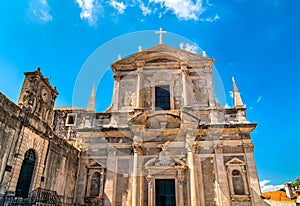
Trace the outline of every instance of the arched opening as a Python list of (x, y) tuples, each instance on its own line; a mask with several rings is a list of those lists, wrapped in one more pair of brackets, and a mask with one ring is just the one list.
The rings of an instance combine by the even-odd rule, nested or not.
[(35, 163), (36, 157), (35, 153), (33, 149), (30, 149), (26, 151), (24, 159), (22, 164), (21, 169), (18, 180), (16, 189), (15, 194), (18, 197), (24, 197), (24, 198), (28, 197), (28, 195), (31, 185)]
[(99, 195), (100, 187), (100, 174), (99, 172), (95, 172), (92, 176), (91, 181), (90, 192), (90, 196), (95, 197)]
[(233, 170), (232, 173), (232, 177), (234, 192), (235, 195), (243, 195), (245, 194), (243, 180), (242, 176), (239, 170)]

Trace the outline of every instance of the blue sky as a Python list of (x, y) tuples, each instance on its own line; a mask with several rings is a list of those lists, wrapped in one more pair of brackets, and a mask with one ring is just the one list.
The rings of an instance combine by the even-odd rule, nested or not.
[[(300, 37), (300, 2), (288, 0), (157, 0), (69, 0), (62, 1), (48, 0), (31, 0), (23, 1), (12, 0), (3, 2), (0, 8), (0, 91), (13, 101), (17, 101), (22, 83), (24, 71), (31, 71), (40, 66), (43, 74), (51, 80), (51, 84), (58, 88), (59, 95), (55, 106), (64, 106), (72, 104), (73, 89), (76, 84), (76, 80), (86, 61), (91, 59), (97, 50), (104, 44), (122, 35), (145, 30), (157, 30), (161, 27), (170, 33), (180, 35), (191, 41), (200, 48), (206, 51), (209, 56), (215, 59), (215, 66), (222, 80), (225, 89), (226, 103), (231, 107), (232, 101), (230, 94), (232, 88), (231, 77), (234, 76), (243, 99), (247, 107), (247, 116), (250, 121), (257, 122), (258, 126), (252, 135), (255, 146), (255, 156), (260, 180), (264, 180), (265, 186), (271, 187), (294, 179), (300, 175), (300, 164), (298, 163), (300, 114), (299, 103), (300, 97), (299, 88), (300, 64), (299, 59)], [(105, 77), (97, 89), (97, 111), (102, 111), (110, 104), (112, 87), (111, 74), (109, 65), (99, 68)], [(119, 53), (125, 56), (129, 54), (121, 52), (138, 50), (137, 46), (138, 40), (145, 49), (155, 45), (153, 38), (159, 39), (153, 32), (153, 37), (136, 39), (134, 43), (119, 41), (120, 45), (114, 46), (110, 57), (110, 62), (116, 61)], [(86, 107), (92, 82), (87, 80), (87, 92), (83, 93), (81, 107)], [(121, 50), (123, 46), (132, 50)], [(168, 42), (167, 34), (164, 38)], [(102, 60), (107, 60), (105, 55)]]

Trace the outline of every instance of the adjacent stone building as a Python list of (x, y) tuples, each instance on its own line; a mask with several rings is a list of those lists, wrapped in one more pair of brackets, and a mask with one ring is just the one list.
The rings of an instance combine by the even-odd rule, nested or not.
[(149, 48), (113, 63), (111, 67), (114, 73), (114, 83), (113, 102), (106, 111), (99, 113), (95, 112), (95, 88), (93, 88), (87, 110), (74, 107), (57, 108), (53, 109), (54, 102), (58, 93), (41, 74), (39, 70), (25, 73), (25, 79), (17, 106), (1, 94), (0, 99), (0, 135), (1, 147), (0, 152), (1, 164), (0, 170), (2, 199), (19, 196), (24, 198), (34, 196), (36, 190), (52, 193), (59, 198), (59, 205), (154, 206), (239, 206), (262, 206), (261, 194), (253, 154), (253, 146), (250, 134), (257, 125), (247, 121), (244, 107), (234, 79), (233, 84), (234, 108), (224, 108), (215, 100), (212, 76), (213, 59), (162, 44)]
[[(72, 204), (74, 199), (75, 191), (75, 185), (77, 177), (77, 171), (79, 160), (79, 151), (53, 131), (53, 119), (55, 111), (53, 109), (55, 100), (58, 93), (41, 74), (40, 69), (35, 70), (37, 71), (25, 73), (25, 78), (17, 105), (12, 102), (0, 93), (0, 157), (1, 161), (0, 168), (0, 202), (5, 200), (7, 205), (21, 204), (27, 201), (26, 198), (30, 195), (38, 198), (40, 196), (47, 193), (51, 193), (51, 197), (56, 204)], [(16, 196), (20, 200), (15, 200)]]

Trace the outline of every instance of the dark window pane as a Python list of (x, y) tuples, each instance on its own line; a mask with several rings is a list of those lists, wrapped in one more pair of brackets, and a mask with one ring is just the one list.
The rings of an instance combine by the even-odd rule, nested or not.
[(176, 206), (175, 193), (175, 180), (173, 179), (158, 179), (155, 181), (156, 189), (156, 206)]
[(232, 173), (232, 178), (234, 190), (234, 193), (237, 195), (243, 195), (245, 194), (243, 181), (242, 176), (240, 172), (241, 171), (235, 170), (233, 170)]
[(155, 89), (155, 104), (156, 110), (170, 110), (170, 86), (168, 85), (164, 86), (156, 86)]
[(90, 196), (97, 196), (99, 195), (100, 185), (100, 173), (96, 172), (95, 172), (92, 177), (91, 181)]

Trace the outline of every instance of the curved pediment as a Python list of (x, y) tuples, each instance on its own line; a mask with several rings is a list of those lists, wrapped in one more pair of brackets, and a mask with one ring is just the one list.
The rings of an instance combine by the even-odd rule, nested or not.
[(153, 64), (158, 63), (170, 63), (179, 62), (173, 59), (168, 58), (164, 58), (158, 57), (159, 58), (155, 58), (147, 61), (146, 64), (150, 64), (155, 63)]
[(165, 45), (158, 45), (151, 48), (134, 54), (126, 58), (120, 60), (112, 64), (111, 66), (114, 71), (130, 71), (140, 67), (151, 67), (156, 65), (165, 66), (172, 68), (176, 67), (179, 68), (181, 64), (185, 63), (188, 67), (192, 67), (196, 65), (212, 66), (214, 61), (213, 59), (196, 54), (180, 49)]
[(180, 128), (181, 122), (181, 118), (178, 114), (171, 111), (157, 111), (153, 112), (144, 112), (137, 115), (130, 120), (128, 124), (131, 126), (134, 125), (145, 125), (146, 128), (149, 129), (172, 128)]
[(147, 117), (146, 122), (146, 128), (152, 129), (167, 128), (180, 128), (181, 121), (180, 116), (175, 115), (166, 113), (165, 114), (161, 113), (159, 114), (152, 115)]

